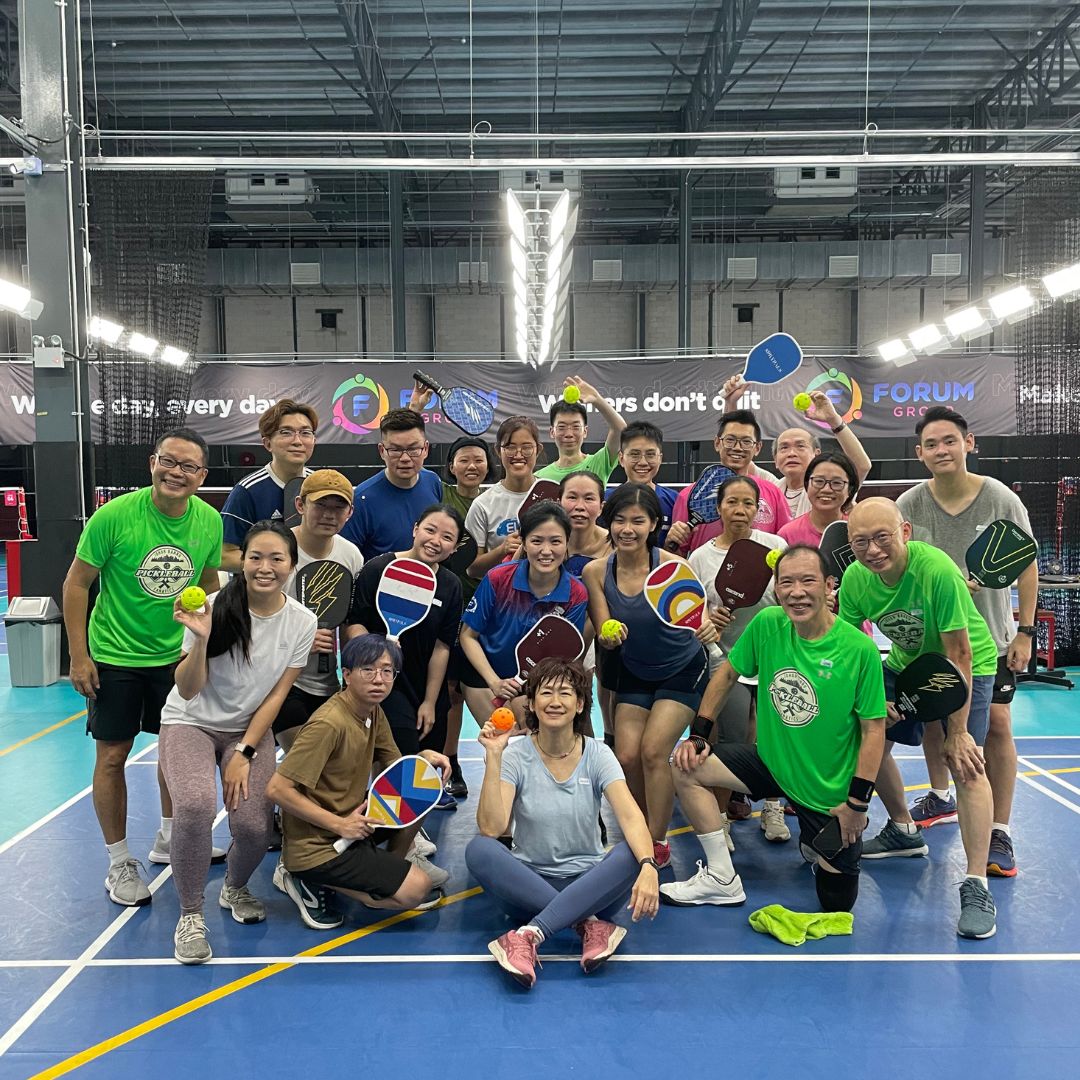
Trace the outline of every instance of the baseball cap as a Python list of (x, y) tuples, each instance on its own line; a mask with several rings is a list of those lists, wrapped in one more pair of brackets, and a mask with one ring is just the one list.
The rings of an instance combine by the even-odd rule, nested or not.
[(308, 498), (316, 500), (332, 495), (336, 495), (345, 499), (349, 505), (353, 505), (353, 486), (344, 475), (334, 469), (321, 469), (313, 472), (305, 478), (300, 491), (301, 498)]

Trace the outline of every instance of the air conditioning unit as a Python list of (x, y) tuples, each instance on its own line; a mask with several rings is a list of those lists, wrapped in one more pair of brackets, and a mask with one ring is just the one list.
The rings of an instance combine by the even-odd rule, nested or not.
[(727, 262), (727, 276), (728, 280), (745, 281), (754, 281), (757, 277), (758, 261), (756, 257), (728, 257)]
[(568, 189), (572, 196), (581, 191), (581, 171), (572, 169), (513, 169), (500, 171), (500, 190), (505, 191), (508, 187), (523, 195), (530, 191), (560, 192), (564, 189)]
[(858, 171), (852, 167), (806, 165), (781, 167), (774, 170), (773, 192), (776, 199), (839, 198), (849, 198), (857, 193)]
[(231, 205), (301, 204), (314, 203), (319, 193), (310, 176), (300, 173), (267, 172), (227, 175), (225, 179), (226, 202)]
[(829, 255), (828, 276), (832, 278), (842, 278), (857, 277), (859, 273), (859, 256), (854, 254), (846, 255)]
[(290, 281), (292, 285), (312, 286), (321, 284), (321, 262), (290, 262)]
[(937, 277), (948, 277), (960, 275), (962, 269), (962, 253), (937, 253), (931, 255), (931, 264), (930, 275)]
[(484, 285), (488, 284), (489, 278), (488, 261), (458, 261), (458, 284), (464, 286), (478, 284)]
[(621, 282), (623, 278), (623, 265), (621, 259), (592, 259), (592, 282)]

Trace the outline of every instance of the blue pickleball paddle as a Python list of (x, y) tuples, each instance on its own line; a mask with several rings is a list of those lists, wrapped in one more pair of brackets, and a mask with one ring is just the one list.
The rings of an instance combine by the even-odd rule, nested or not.
[(755, 345), (748, 354), (742, 377), (745, 382), (768, 385), (778, 383), (796, 371), (801, 366), (803, 355), (799, 343), (789, 334), (781, 332), (771, 335)]

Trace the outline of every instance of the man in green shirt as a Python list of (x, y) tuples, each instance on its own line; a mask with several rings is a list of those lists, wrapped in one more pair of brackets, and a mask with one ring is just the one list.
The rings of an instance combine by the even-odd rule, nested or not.
[[(97, 743), (92, 796), (111, 862), (105, 886), (113, 902), (129, 907), (148, 904), (152, 898), (126, 842), (127, 798), (124, 766), (138, 731), (158, 733), (162, 706), (174, 683), (173, 672), (181, 650), (184, 629), (173, 617), (175, 599), (191, 583), (215, 592), (222, 549), (222, 519), (215, 509), (194, 495), (207, 475), (208, 452), (205, 440), (191, 429), (180, 428), (161, 436), (150, 459), (151, 486), (113, 498), (96, 511), (85, 526), (63, 586), (63, 612), (70, 650), (72, 686), (88, 699), (87, 729)], [(149, 860), (168, 864), (172, 817), (172, 801), (159, 770), (162, 823)], [(89, 590), (98, 580), (99, 594), (87, 627)], [(225, 852), (215, 848), (214, 857), (223, 860)]]
[[(661, 898), (676, 905), (737, 904), (746, 901), (741, 881), (732, 864), (720, 811), (732, 790), (742, 792), (754, 799), (786, 796), (797, 813), (804, 857), (816, 864), (816, 891), (822, 911), (851, 911), (857, 898), (861, 839), (884, 744), (885, 696), (878, 651), (871, 639), (835, 616), (828, 608), (836, 585), (818, 549), (796, 544), (781, 556), (775, 567), (775, 592), (779, 607), (765, 608), (753, 618), (708, 685), (689, 739), (677, 747), (672, 764), (679, 801), (705, 852), (707, 863), (691, 879), (661, 886)], [(705, 737), (739, 675), (759, 677), (757, 745), (720, 743), (710, 747)]]
[(963, 707), (939, 721), (945, 726), (944, 755), (956, 785), (958, 818), (967, 862), (967, 876), (960, 886), (961, 914), (956, 932), (966, 938), (988, 938), (996, 932), (996, 911), (986, 878), (993, 803), (982, 752), (989, 725), (989, 711), (997, 667), (997, 648), (985, 621), (976, 608), (962, 574), (946, 553), (928, 544), (911, 541), (911, 527), (894, 502), (883, 498), (870, 498), (856, 506), (848, 521), (849, 542), (857, 561), (845, 570), (840, 597), (840, 617), (857, 627), (869, 618), (894, 643), (885, 662), (886, 695), (889, 700), (889, 739), (876, 784), (890, 819), (880, 834), (864, 846), (865, 858), (926, 855), (928, 850), (906, 804), (902, 779), (890, 751), (895, 742), (918, 746), (922, 738), (922, 725), (902, 718), (895, 706), (895, 675), (926, 652), (943, 654), (960, 670), (971, 691)]
[[(559, 455), (557, 461), (536, 471), (536, 477), (559, 482), (570, 473), (581, 470), (593, 472), (606, 484), (617, 463), (621, 432), (626, 426), (626, 422), (593, 386), (577, 376), (566, 379), (566, 386), (576, 386), (580, 392), (579, 400), (571, 403), (559, 398), (551, 407), (549, 414), (550, 434), (556, 445)], [(604, 447), (589, 456), (583, 453), (582, 446), (588, 434), (588, 410), (590, 404), (608, 423), (608, 432)]]

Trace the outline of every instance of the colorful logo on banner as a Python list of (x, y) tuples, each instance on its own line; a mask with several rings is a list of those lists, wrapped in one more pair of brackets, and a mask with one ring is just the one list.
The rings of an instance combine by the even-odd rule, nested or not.
[(363, 435), (377, 429), (382, 419), (389, 410), (389, 398), (383, 387), (360, 373), (340, 384), (332, 396), (332, 423), (354, 434)]
[[(848, 396), (850, 403), (848, 410), (842, 414), (842, 421), (850, 424), (862, 417), (863, 394), (858, 382), (842, 371), (836, 368), (832, 368), (818, 375), (807, 385), (807, 392), (822, 389), (838, 409), (842, 403), (844, 392)], [(813, 421), (821, 427), (828, 428), (828, 424), (821, 421)]]

